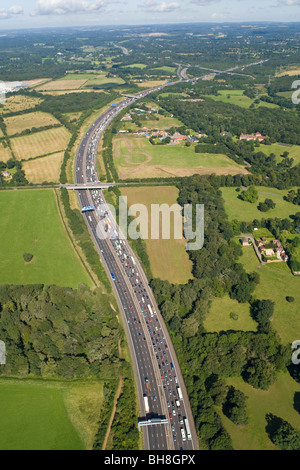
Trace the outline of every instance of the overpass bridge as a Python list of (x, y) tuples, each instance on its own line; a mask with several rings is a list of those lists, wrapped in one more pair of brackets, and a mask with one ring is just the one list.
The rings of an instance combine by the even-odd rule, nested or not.
[(107, 189), (110, 187), (116, 186), (116, 184), (114, 183), (107, 183), (95, 182), (91, 182), (93, 183), (79, 184), (67, 184), (61, 185), (58, 187), (65, 188), (68, 190), (92, 190), (101, 189), (99, 190)]

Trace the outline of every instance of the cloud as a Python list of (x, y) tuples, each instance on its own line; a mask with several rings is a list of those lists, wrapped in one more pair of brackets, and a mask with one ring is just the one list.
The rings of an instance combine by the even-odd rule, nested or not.
[(0, 20), (7, 19), (8, 19), (14, 16), (19, 15), (23, 13), (23, 8), (15, 5), (7, 9), (0, 9)]
[(38, 0), (35, 7), (34, 15), (62, 15), (69, 14), (88, 13), (90, 14), (99, 12), (105, 10), (108, 4), (113, 3), (117, 3), (117, 1), (111, 0), (97, 0), (92, 2), (84, 0)]
[(272, 6), (277, 7), (285, 7), (296, 6), (300, 6), (300, 0), (278, 0), (276, 4)]
[(147, 11), (156, 12), (162, 12), (160, 13), (170, 12), (176, 10), (180, 7), (180, 3), (177, 2), (167, 3), (163, 1), (162, 3), (158, 3), (154, 0), (147, 0), (144, 6), (144, 7)]
[(199, 6), (205, 6), (213, 4), (211, 3), (216, 3), (221, 0), (191, 0), (191, 3), (195, 4)]
[(284, 0), (283, 2), (279, 2), (281, 5), (286, 6), (299, 6), (300, 4), (300, 0)]

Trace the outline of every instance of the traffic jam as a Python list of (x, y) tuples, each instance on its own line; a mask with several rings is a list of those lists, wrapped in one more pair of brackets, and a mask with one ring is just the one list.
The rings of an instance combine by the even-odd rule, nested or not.
[[(173, 434), (173, 439), (176, 443), (177, 435), (173, 422), (177, 419), (179, 424), (182, 440), (191, 439), (190, 431), (187, 419), (182, 415), (181, 408), (181, 403), (183, 400), (182, 392), (178, 385), (178, 381), (165, 338), (155, 310), (151, 304), (147, 290), (137, 270), (136, 263), (133, 256), (128, 252), (125, 241), (120, 239), (112, 239), (113, 246), (118, 257), (126, 273), (135, 295), (146, 323), (147, 329), (151, 339), (153, 349), (158, 365), (167, 401), (167, 405), (169, 409), (169, 417)], [(142, 337), (144, 341), (146, 340), (141, 327), (138, 335)], [(138, 318), (133, 318), (133, 322), (139, 322)]]
[[(124, 240), (118, 238), (117, 226), (115, 221), (112, 221), (109, 217), (108, 209), (101, 190), (91, 190), (90, 194), (94, 205), (87, 209), (96, 210), (100, 220), (100, 224), (110, 240), (123, 268), (126, 273), (135, 295), (140, 306), (141, 312), (144, 318), (158, 366), (169, 411), (169, 416), (174, 442), (179, 440), (175, 427), (176, 421), (178, 425), (177, 427), (180, 431), (182, 441), (191, 440), (189, 424), (187, 418), (182, 415), (181, 406), (183, 399), (181, 390), (178, 385), (178, 381), (165, 338), (155, 310), (151, 304), (147, 290), (137, 270), (136, 264), (133, 256), (131, 256)], [(98, 178), (96, 164), (97, 150), (100, 139), (108, 123), (112, 120), (116, 113), (114, 111), (127, 106), (129, 103), (118, 105), (108, 113), (104, 119), (93, 125), (92, 134), (88, 147), (86, 165), (86, 176), (87, 182), (97, 182)], [(146, 341), (141, 325), (138, 334), (142, 340)], [(130, 320), (134, 322), (141, 323), (139, 319), (130, 317)], [(112, 280), (115, 281), (114, 273), (111, 273)], [(148, 411), (149, 405), (145, 406), (145, 411)], [(151, 398), (156, 401), (156, 395)]]

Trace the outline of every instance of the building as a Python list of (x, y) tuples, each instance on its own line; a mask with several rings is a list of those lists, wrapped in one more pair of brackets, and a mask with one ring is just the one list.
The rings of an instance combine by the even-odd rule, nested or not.
[(250, 134), (241, 134), (240, 136), (240, 140), (244, 140), (249, 141), (253, 140), (261, 142), (265, 140), (266, 136), (262, 136), (261, 133), (257, 132), (256, 133), (252, 135)]
[(5, 178), (9, 178), (11, 177), (11, 173), (8, 171), (3, 171), (1, 172), (1, 176), (3, 176)]
[(261, 254), (265, 257), (265, 261), (268, 263), (273, 262), (282, 262), (282, 261), (286, 262), (288, 261), (288, 257), (280, 241), (276, 239), (269, 241), (264, 237), (260, 238), (262, 239), (256, 240), (255, 241), (257, 246)]

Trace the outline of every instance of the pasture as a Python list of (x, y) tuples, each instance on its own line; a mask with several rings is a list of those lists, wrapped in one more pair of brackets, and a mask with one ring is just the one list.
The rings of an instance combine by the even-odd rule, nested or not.
[(287, 421), (294, 427), (299, 430), (299, 415), (293, 406), (295, 393), (299, 391), (299, 385), (290, 377), (289, 373), (280, 373), (275, 383), (266, 391), (254, 388), (245, 382), (240, 378), (230, 378), (226, 380), (227, 384), (233, 386), (244, 393), (248, 397), (247, 404), (247, 411), (249, 422), (247, 426), (237, 426), (230, 421), (219, 409), (225, 429), (229, 432), (232, 438), (234, 450), (278, 450), (270, 440), (265, 430), (267, 425), (266, 414), (271, 413)]
[[(256, 219), (269, 218), (273, 218), (277, 217), (281, 218), (285, 218), (299, 211), (298, 206), (288, 202), (283, 199), (283, 196), (287, 194), (288, 190), (279, 190), (277, 189), (260, 186), (255, 189), (257, 189), (259, 197), (258, 201), (254, 203), (249, 203), (238, 198), (240, 192), (236, 192), (236, 188), (232, 187), (225, 187), (221, 189), (223, 198), (225, 202), (225, 209), (230, 220), (249, 221)], [(267, 212), (260, 212), (257, 207), (259, 202), (263, 202), (266, 198), (272, 199), (276, 205), (275, 209), (271, 209)]]
[(3, 113), (18, 112), (28, 109), (34, 108), (36, 106), (42, 102), (43, 101), (39, 98), (26, 96), (24, 95), (13, 95), (7, 98), (3, 109)]
[[(245, 90), (219, 90), (217, 96), (213, 95), (209, 95), (207, 96), (215, 101), (218, 101), (248, 109), (254, 102), (255, 100), (250, 98), (243, 94)], [(278, 107), (277, 105), (270, 103), (260, 101), (256, 106), (262, 106), (270, 108), (274, 108)]]
[(6, 126), (7, 134), (10, 136), (14, 135), (28, 129), (30, 130), (33, 128), (38, 128), (51, 125), (60, 124), (59, 121), (49, 114), (42, 112), (32, 112), (34, 113), (23, 114), (6, 118), (4, 118), (4, 122)]
[(211, 332), (217, 332), (229, 330), (236, 331), (242, 330), (243, 331), (257, 331), (257, 323), (251, 318), (250, 311), (250, 307), (248, 303), (242, 304), (228, 296), (222, 297), (214, 297), (210, 310), (205, 319), (204, 324), (206, 331)]
[(86, 79), (77, 79), (69, 80), (66, 79), (62, 80), (57, 80), (46, 83), (36, 88), (37, 91), (49, 92), (56, 91), (72, 90), (76, 90), (82, 87), (87, 81)]
[[(171, 239), (162, 239), (161, 235), (159, 239), (151, 239), (151, 222), (146, 221), (148, 228), (148, 237), (145, 241), (148, 255), (153, 276), (173, 283), (187, 283), (192, 276), (191, 272), (192, 264), (185, 249), (186, 240), (182, 237), (181, 239), (174, 239), (174, 220), (172, 216), (170, 226)], [(147, 208), (150, 219), (151, 211), (151, 204), (167, 204), (170, 206), (176, 203), (178, 195), (178, 189), (174, 187), (152, 187), (143, 187), (121, 188), (122, 196), (126, 196), (128, 207), (134, 204), (142, 204)], [(144, 231), (141, 230), (144, 237), (147, 237)], [(180, 225), (179, 229), (182, 234), (182, 228)]]
[(58, 183), (62, 163), (64, 155), (64, 152), (59, 152), (54, 154), (44, 157), (26, 161), (23, 164), (23, 169), (25, 172), (25, 176), (29, 182), (37, 184), (45, 182), (53, 182)]
[(38, 91), (47, 92), (53, 93), (66, 91), (65, 92), (77, 91), (91, 89), (95, 86), (105, 85), (108, 83), (112, 83), (118, 85), (125, 83), (124, 80), (119, 77), (107, 77), (107, 74), (97, 72), (99, 73), (73, 73), (67, 74), (62, 78), (55, 80), (49, 82), (41, 85), (37, 89)]
[[(289, 344), (300, 338), (295, 337), (300, 330), (299, 306), (300, 298), (300, 276), (293, 276), (286, 262), (276, 263), (271, 263), (264, 265), (260, 265), (253, 248), (251, 246), (247, 247), (243, 247), (243, 254), (239, 261), (243, 264), (246, 271), (251, 272), (256, 271), (260, 277), (260, 283), (255, 287), (254, 296), (259, 299), (269, 299), (275, 302), (274, 316), (272, 320), (272, 327), (276, 330), (284, 344)], [(296, 300), (291, 303), (286, 300), (286, 296), (293, 296)]]
[(196, 153), (193, 146), (187, 148), (184, 144), (164, 145), (152, 145), (147, 138), (124, 135), (113, 138), (113, 151), (115, 164), (121, 179), (132, 178), (142, 178), (180, 176), (189, 176), (195, 174), (231, 174), (246, 173), (246, 171), (242, 166), (238, 165), (225, 155), (219, 154), (202, 154)]
[[(59, 285), (65, 287), (76, 288), (80, 282), (91, 287), (91, 281), (73, 249), (60, 219), (53, 189), (29, 190), (1, 191), (0, 198), (0, 222), (1, 226), (0, 243), (0, 284), (31, 284), (38, 283)], [(23, 258), (24, 252), (35, 255), (30, 263), (26, 263)]]
[(260, 145), (260, 147), (256, 150), (262, 152), (269, 156), (272, 152), (276, 155), (276, 160), (278, 163), (284, 161), (284, 159), (281, 155), (285, 152), (289, 152), (288, 158), (293, 158), (294, 160), (293, 166), (294, 166), (300, 163), (300, 146), (298, 145), (285, 145), (278, 143), (274, 143), (270, 145)]
[(40, 156), (47, 155), (55, 152), (59, 152), (66, 149), (68, 143), (70, 138), (70, 132), (64, 127), (60, 127), (39, 132), (11, 139), (11, 146), (16, 158), (19, 160), (26, 160)]
[(0, 161), (6, 162), (8, 160), (12, 157), (11, 152), (8, 146), (5, 146), (0, 140)]
[(91, 449), (97, 427), (103, 395), (103, 383), (75, 383), (38, 381), (28, 380), (0, 379), (0, 410), (1, 418), (0, 439), (0, 450), (86, 450)]

